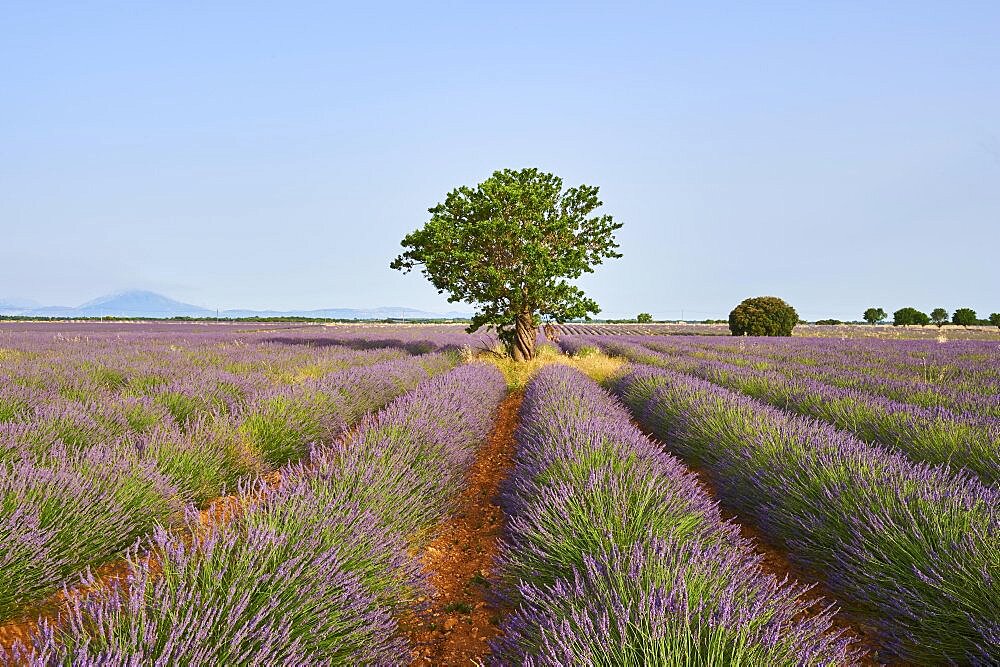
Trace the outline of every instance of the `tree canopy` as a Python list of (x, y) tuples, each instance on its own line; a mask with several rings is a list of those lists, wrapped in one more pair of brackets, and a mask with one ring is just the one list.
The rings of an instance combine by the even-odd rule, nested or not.
[(782, 299), (771, 296), (764, 296), (745, 299), (729, 314), (729, 325), (732, 335), (737, 336), (743, 335), (756, 336), (791, 336), (793, 328), (799, 321), (796, 310)]
[(651, 314), (643, 312), (637, 315), (636, 320), (639, 323), (652, 323), (653, 319)]
[(927, 314), (912, 307), (904, 307), (894, 312), (893, 321), (894, 326), (918, 325), (923, 326), (930, 323), (930, 319)]
[(966, 327), (978, 324), (978, 319), (975, 310), (968, 308), (959, 308), (953, 313), (952, 320), (953, 324), (960, 325)]
[(930, 315), (931, 321), (940, 327), (947, 322), (948, 318), (948, 311), (943, 308), (939, 307), (933, 309)]
[(865, 321), (873, 325), (886, 319), (887, 313), (881, 308), (872, 307), (866, 310), (863, 315)]
[(516, 361), (533, 358), (537, 327), (542, 317), (560, 323), (599, 312), (598, 304), (569, 282), (608, 259), (621, 257), (613, 233), (622, 226), (609, 215), (592, 214), (604, 204), (598, 197), (598, 187), (586, 185), (564, 189), (561, 178), (530, 168), (519, 170), (503, 169), (473, 188), (462, 186), (449, 192), (444, 201), (428, 210), (432, 217), (421, 228), (405, 236), (400, 245), (407, 249), (389, 265), (406, 273), (418, 266), (440, 293), (447, 293), (449, 302), (466, 302), (478, 307), (467, 330), (473, 332), (484, 326), (495, 326), (499, 338)]

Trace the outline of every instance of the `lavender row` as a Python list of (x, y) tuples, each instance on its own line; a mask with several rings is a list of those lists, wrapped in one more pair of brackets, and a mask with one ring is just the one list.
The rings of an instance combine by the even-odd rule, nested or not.
[(708, 471), (725, 501), (756, 523), (768, 537), (784, 547), (798, 562), (823, 576), (830, 587), (852, 601), (880, 632), (882, 642), (891, 652), (918, 664), (996, 664), (1000, 651), (1000, 493), (968, 475), (945, 468), (917, 464), (884, 447), (869, 445), (831, 426), (787, 413), (697, 378), (659, 368), (639, 366), (619, 382), (616, 389), (640, 421), (690, 461)]
[(760, 558), (732, 525), (722, 522), (717, 508), (699, 487), (693, 474), (633, 427), (622, 405), (579, 372), (563, 366), (548, 366), (529, 384), (524, 402), (514, 471), (502, 490), (502, 502), (510, 517), (498, 562), (501, 597), (513, 608), (492, 648), (493, 664), (553, 665), (694, 664), (848, 665), (857, 657), (847, 641), (830, 632), (830, 610), (816, 610), (801, 597), (806, 588), (778, 580), (759, 569)]
[(974, 408), (979, 411), (996, 409), (1000, 391), (1000, 351), (995, 344), (984, 341), (950, 341), (946, 343), (893, 340), (849, 340), (806, 338), (712, 338), (701, 336), (564, 336), (560, 343), (576, 340), (575, 345), (623, 342), (642, 345), (670, 355), (720, 359), (734, 363), (817, 375), (816, 379), (827, 381), (834, 377), (858, 382), (867, 377), (869, 390), (901, 401), (930, 406), (941, 405), (955, 409)]
[(598, 342), (606, 351), (624, 356), (635, 362), (646, 363), (690, 374), (765, 401), (777, 407), (790, 410), (828, 422), (866, 441), (877, 441), (900, 451), (915, 461), (965, 468), (976, 474), (985, 484), (1000, 485), (1000, 419), (966, 413), (958, 414), (943, 408), (923, 408), (864, 393), (860, 391), (832, 386), (814, 380), (719, 361), (657, 351), (630, 341), (602, 341)]
[(901, 351), (898, 346), (870, 345), (863, 347), (813, 343), (792, 346), (757, 340), (735, 344), (688, 343), (683, 341), (647, 338), (635, 339), (653, 350), (673, 354), (715, 356), (720, 360), (761, 370), (770, 370), (791, 376), (807, 377), (840, 387), (857, 389), (891, 399), (924, 407), (943, 407), (958, 412), (971, 412), (1000, 418), (1000, 357), (995, 348), (989, 346), (951, 343), (927, 350), (916, 348)]
[(427, 582), (411, 552), (432, 524), (450, 513), (454, 494), (470, 467), (475, 449), (492, 427), (495, 410), (507, 390), (502, 376), (493, 366), (463, 366), (425, 382), (372, 417), (365, 418), (354, 436), (340, 447), (315, 451), (310, 465), (286, 467), (277, 490), (259, 486), (245, 489), (243, 510), (235, 520), (205, 533), (194, 526), (195, 540), (183, 540), (161, 530), (154, 539), (153, 559), (135, 558), (125, 587), (77, 599), (59, 623), (43, 626), (29, 647), (18, 646), (11, 658), (35, 665), (124, 665), (153, 664), (397, 665), (409, 663), (409, 647), (398, 631), (396, 617), (427, 591)]
[(272, 391), (258, 398), (237, 417), (217, 416), (212, 422), (199, 422), (185, 430), (160, 425), (134, 446), (84, 445), (71, 450), (59, 441), (47, 448), (43, 456), (19, 458), (0, 467), (0, 619), (9, 618), (72, 580), (80, 572), (120, 557), (137, 540), (149, 535), (155, 526), (177, 527), (185, 502), (198, 502), (236, 489), (240, 481), (306, 455), (312, 446), (328, 444), (365, 413), (381, 407), (431, 375), (442, 372), (454, 364), (454, 356), (429, 355), (349, 369), (316, 381)]

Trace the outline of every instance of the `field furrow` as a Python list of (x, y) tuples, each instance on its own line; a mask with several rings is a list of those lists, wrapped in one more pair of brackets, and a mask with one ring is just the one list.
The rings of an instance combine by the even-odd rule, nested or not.
[(831, 612), (806, 599), (806, 587), (776, 579), (760, 568), (761, 556), (734, 526), (722, 521), (718, 509), (701, 488), (695, 476), (636, 429), (622, 405), (579, 372), (561, 365), (543, 368), (527, 388), (513, 473), (504, 486), (502, 500), (510, 516), (499, 562), (500, 596), (512, 608), (493, 647), (493, 664), (568, 665), (712, 664), (827, 665), (853, 664), (859, 657), (849, 640), (832, 631)]
[(681, 455), (709, 473), (721, 495), (801, 565), (821, 575), (829, 587), (854, 604), (880, 631), (884, 648), (918, 664), (957, 663), (988, 664), (1000, 655), (995, 623), (1000, 614), (1000, 495), (969, 475), (913, 463), (896, 452), (866, 443), (824, 424), (782, 412), (756, 400), (693, 377), (668, 370), (646, 366), (637, 368), (619, 382), (616, 389), (642, 423)]
[(987, 415), (954, 412), (944, 407), (927, 408), (900, 402), (852, 388), (838, 387), (804, 377), (760, 369), (748, 363), (740, 365), (714, 358), (694, 357), (685, 348), (653, 343), (603, 338), (591, 341), (609, 352), (621, 355), (631, 360), (690, 374), (759, 399), (778, 407), (825, 421), (868, 442), (877, 442), (896, 449), (915, 461), (967, 469), (977, 475), (984, 483), (994, 486), (1000, 484), (1000, 419)]
[(466, 365), (424, 382), (373, 417), (364, 418), (356, 433), (341, 448), (316, 450), (308, 464), (288, 466), (281, 471), (281, 484), (251, 492), (232, 520), (210, 528), (193, 524), (188, 539), (160, 530), (155, 537), (152, 558), (135, 558), (123, 586), (76, 598), (58, 622), (44, 625), (28, 646), (16, 647), (12, 659), (33, 664), (137, 664), (182, 662), (201, 665), (230, 664), (235, 660), (261, 664), (399, 664), (410, 651), (395, 619), (427, 591), (426, 578), (411, 550), (425, 541), (435, 523), (452, 512), (476, 448), (493, 424), (493, 414), (505, 391), (504, 379), (494, 368)]

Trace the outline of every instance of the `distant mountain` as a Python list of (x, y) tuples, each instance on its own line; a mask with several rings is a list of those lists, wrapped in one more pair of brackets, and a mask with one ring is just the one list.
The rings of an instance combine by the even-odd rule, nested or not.
[(29, 299), (15, 298), (0, 298), (0, 314), (16, 314), (40, 307), (40, 303)]
[(230, 318), (249, 317), (305, 317), (339, 319), (468, 319), (472, 314), (453, 311), (445, 313), (436, 313), (403, 307), (380, 307), (371, 309), (360, 309), (338, 308), (307, 310), (281, 311), (267, 310), (263, 311), (238, 309), (222, 311), (221, 316)]
[[(0, 300), (0, 315), (16, 315), (34, 317), (72, 318), (113, 316), (118, 317), (166, 318), (177, 317), (214, 317), (217, 311), (175, 300), (154, 292), (139, 290), (129, 290), (99, 297), (75, 307), (59, 306), (44, 306), (23, 300)], [(235, 309), (223, 311), (218, 315), (227, 318), (260, 317), (306, 317), (340, 319), (468, 319), (472, 314), (454, 311), (435, 313), (403, 307), (380, 307), (369, 309), (337, 308), (287, 311)]]
[(216, 311), (174, 300), (154, 292), (139, 290), (130, 290), (103, 296), (83, 304), (73, 309), (77, 316), (99, 317), (104, 316), (122, 316), (166, 318), (179, 316), (200, 317), (214, 316)]

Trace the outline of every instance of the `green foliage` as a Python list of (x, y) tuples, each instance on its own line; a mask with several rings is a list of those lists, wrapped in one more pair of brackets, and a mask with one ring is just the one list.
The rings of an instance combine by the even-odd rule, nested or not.
[(938, 307), (933, 309), (930, 315), (931, 321), (939, 327), (946, 323), (948, 319), (948, 310)]
[(794, 327), (798, 322), (798, 315), (794, 308), (781, 299), (773, 296), (766, 296), (745, 299), (729, 314), (729, 326), (733, 335), (768, 336), (790, 336)]
[(636, 318), (636, 321), (641, 324), (650, 323), (653, 321), (652, 315), (648, 313), (639, 313)]
[(520, 361), (534, 357), (535, 330), (541, 317), (560, 323), (599, 312), (599, 305), (570, 282), (609, 258), (619, 258), (614, 232), (622, 226), (609, 215), (590, 215), (601, 206), (597, 187), (584, 185), (564, 190), (561, 178), (532, 169), (498, 171), (474, 188), (464, 186), (451, 191), (443, 202), (429, 209), (432, 218), (421, 228), (407, 235), (400, 244), (407, 249), (390, 264), (390, 268), (407, 272), (418, 266), (440, 293), (449, 293), (449, 302), (465, 302), (478, 306), (468, 329), (469, 333), (491, 324), (514, 359)]
[(249, 451), (258, 453), (266, 465), (274, 467), (300, 459), (307, 454), (311, 445), (326, 442), (342, 430), (344, 423), (341, 414), (344, 408), (335, 396), (316, 391), (302, 391), (292, 395), (276, 395), (264, 400), (245, 414), (237, 430)]
[(952, 317), (952, 323), (966, 327), (974, 325), (978, 323), (978, 319), (975, 311), (970, 308), (960, 308), (955, 311)]
[(0, 423), (14, 421), (30, 413), (30, 405), (24, 400), (15, 395), (10, 396), (0, 396)]
[(840, 325), (844, 323), (840, 320), (834, 319), (824, 319), (822, 320), (817, 320), (814, 324), (821, 325)]
[(988, 320), (991, 325), (996, 326), (1000, 329), (1000, 313), (991, 313)]
[(206, 402), (198, 397), (176, 391), (165, 391), (155, 396), (155, 401), (167, 409), (177, 424), (183, 428), (194, 421), (199, 415), (208, 414), (209, 408)]
[(158, 469), (166, 475), (177, 487), (181, 495), (187, 500), (201, 506), (205, 501), (236, 489), (240, 479), (260, 472), (253, 458), (228, 428), (228, 424), (199, 423), (188, 433), (170, 429), (157, 430), (147, 440), (145, 455), (156, 463)]
[(896, 311), (893, 315), (893, 325), (897, 326), (918, 325), (923, 326), (930, 323), (930, 319), (927, 314), (912, 307), (905, 307)]
[(864, 313), (863, 317), (865, 321), (872, 325), (884, 321), (888, 314), (881, 308), (872, 307), (867, 309)]

